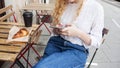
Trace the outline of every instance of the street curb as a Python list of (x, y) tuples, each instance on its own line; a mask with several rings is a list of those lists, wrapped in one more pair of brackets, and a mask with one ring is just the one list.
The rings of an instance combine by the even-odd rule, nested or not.
[(119, 8), (120, 8), (120, 2), (107, 0), (102, 0), (105, 2), (115, 6)]

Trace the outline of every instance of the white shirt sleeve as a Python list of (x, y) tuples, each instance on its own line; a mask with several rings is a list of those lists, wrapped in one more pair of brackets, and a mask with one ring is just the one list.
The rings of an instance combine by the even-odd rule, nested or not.
[(100, 46), (102, 38), (102, 31), (104, 27), (104, 11), (102, 6), (100, 4), (99, 7), (97, 11), (97, 13), (93, 22), (93, 24), (90, 32), (91, 42), (91, 46), (94, 46), (98, 48)]

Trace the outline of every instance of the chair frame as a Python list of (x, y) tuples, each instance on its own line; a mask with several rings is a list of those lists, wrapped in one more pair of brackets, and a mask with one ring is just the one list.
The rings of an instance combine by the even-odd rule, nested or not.
[[(47, 15), (47, 18), (46, 16), (44, 20), (40, 22), (41, 24), (40, 23), (41, 27), (43, 24), (51, 36), (51, 31), (50, 30), (45, 23), (47, 22), (45, 21), (49, 20), (49, 18)], [(44, 17), (40, 18), (40, 16), (44, 16), (44, 14), (38, 14), (37, 10), (36, 13), (39, 19), (42, 19)], [(50, 24), (49, 21), (48, 23)], [(50, 14), (46, 14), (48, 15)]]
[[(14, 65), (17, 64), (20, 68), (28, 68), (28, 65), (32, 68), (32, 65), (29, 61), (30, 49), (34, 50), (32, 51), (35, 52), (36, 55), (40, 58), (41, 58), (41, 56), (33, 46), (36, 42), (37, 44), (36, 40), (37, 41), (42, 31), (43, 30), (40, 30), (41, 25), (39, 25), (36, 29), (32, 35), (31, 33), (31, 37), (29, 41), (26, 45), (27, 46), (22, 49), (24, 50), (21, 50), (21, 51), (17, 57), (15, 61), (10, 67), (10, 68), (14, 68)], [(24, 66), (20, 61), (20, 60), (22, 57), (27, 64), (26, 67), (24, 67)], [(27, 57), (24, 56), (25, 54), (26, 53), (28, 52)]]
[[(101, 45), (102, 44), (103, 44), (105, 40), (104, 35), (107, 35), (109, 31), (108, 29), (104, 28), (103, 27), (102, 35), (102, 39), (103, 37)], [(92, 57), (89, 64), (88, 64), (87, 68), (90, 68), (91, 64), (93, 61), (97, 52), (99, 48), (96, 48), (93, 55), (92, 56)]]
[(1, 17), (0, 18), (0, 22), (4, 21), (9, 18), (13, 15), (14, 21), (17, 22), (15, 15), (14, 16), (15, 12), (12, 10), (13, 6), (11, 5), (8, 6), (4, 8), (0, 9), (0, 14), (1, 14), (9, 10), (11, 10), (11, 12)]

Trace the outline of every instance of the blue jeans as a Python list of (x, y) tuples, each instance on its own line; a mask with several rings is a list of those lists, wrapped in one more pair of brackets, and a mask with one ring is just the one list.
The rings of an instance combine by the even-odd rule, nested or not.
[(46, 49), (45, 47), (45, 51), (44, 54), (42, 58), (33, 68), (84, 68), (88, 54), (88, 50), (83, 47), (85, 46), (81, 46), (77, 44), (73, 44), (70, 42), (65, 40), (59, 36), (53, 36), (49, 39)]

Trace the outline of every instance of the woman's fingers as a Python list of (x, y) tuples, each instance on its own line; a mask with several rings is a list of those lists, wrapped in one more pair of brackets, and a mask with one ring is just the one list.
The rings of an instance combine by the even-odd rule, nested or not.
[(68, 33), (66, 32), (60, 34), (67, 36), (68, 36)]
[(61, 30), (63, 32), (67, 32), (69, 28), (70, 27), (67, 27)]
[(68, 31), (61, 31), (62, 36), (63, 35), (67, 35), (68, 37)]
[(69, 33), (68, 28), (67, 26), (66, 28), (62, 29), (61, 32), (62, 35), (67, 35), (67, 37)]

